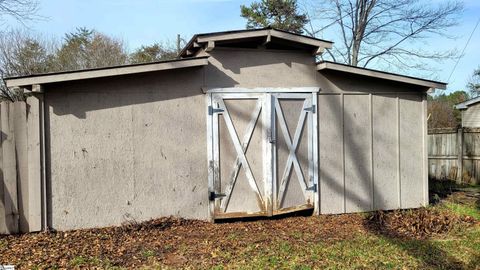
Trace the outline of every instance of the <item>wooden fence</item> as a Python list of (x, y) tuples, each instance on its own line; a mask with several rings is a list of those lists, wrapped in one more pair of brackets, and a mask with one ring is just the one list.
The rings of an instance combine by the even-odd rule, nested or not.
[(8, 234), (22, 232), (40, 231), (42, 228), (42, 197), (43, 180), (40, 169), (41, 161), (41, 143), (40, 120), (39, 116), (42, 109), (38, 97), (29, 97), (26, 102), (0, 102), (0, 234)]
[(429, 171), (429, 177), (442, 180), (447, 179), (454, 180), (460, 183), (476, 184), (480, 183), (480, 128), (460, 128), (458, 129), (434, 129), (428, 131), (428, 149)]
[(14, 233), (18, 232), (18, 203), (17, 196), (18, 192), (17, 187), (17, 180), (16, 157), (15, 149), (14, 126), (14, 113), (15, 107), (13, 103), (3, 102), (0, 105), (0, 233)]

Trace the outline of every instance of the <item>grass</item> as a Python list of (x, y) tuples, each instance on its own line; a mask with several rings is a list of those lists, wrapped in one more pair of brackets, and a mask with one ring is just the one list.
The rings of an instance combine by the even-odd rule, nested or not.
[[(266, 245), (249, 245), (233, 256), (227, 252), (217, 254), (224, 263), (216, 266), (212, 269), (236, 268), (243, 269), (268, 269), (272, 268), (281, 269), (480, 269), (480, 224), (470, 228), (457, 228), (450, 233), (441, 237), (424, 240), (392, 238), (374, 232), (362, 233), (352, 232), (352, 238), (329, 242), (302, 242), (302, 232), (291, 232), (294, 239), (299, 241), (289, 242), (274, 239)], [(480, 211), (477, 205), (446, 201), (433, 207), (439, 208), (440, 210), (453, 212), (459, 215), (472, 217), (480, 221)]]
[[(247, 247), (233, 257), (229, 256), (224, 258), (227, 263), (225, 268), (254, 269), (268, 269), (272, 268), (289, 269), (454, 269), (458, 268), (473, 269), (480, 265), (480, 226), (475, 228), (453, 233), (442, 239), (424, 240), (411, 240), (393, 239), (372, 233), (365, 234), (353, 233), (351, 239), (330, 243), (306, 243), (302, 245), (287, 243), (283, 241), (271, 241), (268, 246), (252, 247)], [(218, 265), (213, 269), (222, 269), (223, 265)], [(220, 252), (220, 257), (224, 256)]]
[(142, 257), (147, 258), (155, 256), (156, 252), (155, 254), (155, 251), (151, 250), (143, 250), (141, 253)]
[[(142, 234), (143, 230), (120, 233), (120, 236), (104, 232), (94, 236), (93, 240), (111, 241), (112, 251), (126, 245), (120, 240), (123, 234), (130, 233), (134, 236), (126, 243), (134, 243), (124, 251), (128, 255), (127, 262), (137, 259), (134, 269), (176, 269), (180, 268), (225, 269), (414, 269), (480, 269), (480, 209), (475, 198), (464, 201), (459, 199), (471, 197), (458, 196), (453, 199), (447, 196), (441, 202), (429, 207), (476, 219), (479, 223), (473, 226), (459, 225), (448, 233), (427, 239), (399, 238), (388, 236), (377, 230), (370, 229), (361, 222), (368, 218), (369, 214), (356, 215), (357, 219), (353, 218), (341, 219), (342, 215), (324, 218), (312, 217), (301, 219), (283, 219), (272, 222), (247, 222), (218, 225), (200, 225), (184, 231), (185, 225), (162, 230), (157, 234)], [(76, 269), (81, 268), (110, 269), (132, 268), (125, 265), (118, 255), (113, 256), (104, 250), (96, 254), (86, 253), (82, 249), (89, 249), (94, 241), (86, 241), (85, 247), (76, 251), (69, 250), (75, 256), (68, 259), (60, 268)], [(0, 238), (0, 254), (21, 243), (11, 242)], [(32, 253), (24, 252), (23, 259), (30, 259)], [(50, 262), (49, 267), (53, 268), (60, 260)], [(38, 269), (44, 269), (46, 265), (42, 264)], [(274, 227), (279, 223), (284, 222), (282, 226)], [(70, 237), (74, 237), (74, 233), (69, 233)], [(175, 241), (166, 241), (169, 239), (178, 239)], [(319, 231), (314, 228), (324, 228)], [(41, 249), (46, 249), (43, 243)]]
[(451, 202), (446, 201), (442, 205), (443, 207), (456, 213), (463, 216), (469, 216), (474, 218), (479, 221), (480, 221), (480, 211), (477, 206), (468, 205)]

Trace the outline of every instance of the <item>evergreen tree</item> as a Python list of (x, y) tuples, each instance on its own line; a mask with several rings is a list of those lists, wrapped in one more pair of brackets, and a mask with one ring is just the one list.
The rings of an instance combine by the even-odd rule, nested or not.
[(270, 26), (279, 29), (299, 34), (303, 33), (303, 27), (309, 22), (307, 15), (299, 12), (297, 2), (296, 0), (262, 0), (259, 2), (254, 2), (248, 7), (244, 5), (241, 6), (241, 17), (247, 19), (247, 23), (246, 27), (247, 29), (267, 27)]

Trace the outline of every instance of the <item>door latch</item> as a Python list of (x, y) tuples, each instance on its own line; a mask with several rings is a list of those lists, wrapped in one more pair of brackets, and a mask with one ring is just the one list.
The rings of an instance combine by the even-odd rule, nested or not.
[(224, 109), (218, 108), (213, 108), (212, 106), (208, 106), (208, 113), (209, 115), (213, 115), (215, 113), (219, 113), (224, 112)]
[(213, 201), (218, 198), (226, 197), (226, 195), (221, 193), (216, 193), (212, 191), (210, 191), (209, 194), (209, 201)]
[(317, 192), (317, 184), (313, 184), (311, 187), (307, 187), (306, 190), (310, 191)]
[(304, 108), (304, 110), (310, 112), (315, 113), (316, 108), (315, 105), (313, 105), (310, 107)]

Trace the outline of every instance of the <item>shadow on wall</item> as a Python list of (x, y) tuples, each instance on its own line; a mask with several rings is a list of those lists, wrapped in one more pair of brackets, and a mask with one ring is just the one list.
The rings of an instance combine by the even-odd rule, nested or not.
[(208, 74), (206, 78), (206, 84), (210, 87), (233, 87), (237, 85), (241, 85), (245, 87), (310, 87), (318, 85), (315, 80), (316, 74), (314, 59), (311, 55), (305, 52), (291, 52), (255, 51), (248, 51), (214, 50), (209, 59), (210, 64), (205, 68)]
[[(19, 221), (17, 218), (20, 212), (13, 206), (17, 205), (17, 197), (12, 196), (8, 190), (5, 186), (5, 179), (1, 177), (2, 181), (0, 183), (0, 190), (1, 188), (0, 197), (0, 207), (6, 211), (2, 214), (6, 215), (0, 219), (5, 221), (5, 224), (0, 224), (0, 226), (6, 225), (4, 228), (0, 228), (0, 232), (8, 232), (8, 234), (17, 233), (19, 232)], [(0, 170), (0, 176), (4, 176), (2, 168)], [(21, 217), (25, 218), (22, 214)]]
[[(365, 226), (371, 233), (378, 235), (385, 239), (391, 244), (397, 246), (406, 251), (409, 255), (418, 259), (426, 266), (435, 268), (439, 267), (447, 269), (474, 269), (480, 262), (480, 258), (475, 258), (470, 261), (469, 265), (464, 265), (432, 242), (428, 241), (402, 239), (394, 232), (382, 233), (370, 226)], [(370, 154), (367, 159), (355, 159), (350, 168), (355, 174), (360, 176), (357, 180), (359, 185), (358, 188), (368, 190), (372, 190), (375, 201), (374, 210), (381, 208), (376, 206), (378, 202), (384, 202), (386, 198), (384, 197), (383, 192), (376, 184), (371, 182), (371, 171)], [(341, 196), (345, 195), (345, 202), (355, 202), (363, 206), (371, 205), (370, 197), (366, 199), (356, 194), (358, 189), (342, 185), (338, 180), (338, 175), (324, 171), (320, 172), (320, 181)], [(334, 117), (333, 121), (339, 125), (343, 123), (355, 124), (359, 116), (355, 113), (351, 114), (341, 114), (335, 109), (342, 108), (342, 103), (341, 98), (328, 100), (336, 103), (322, 109), (330, 109), (329, 115)], [(352, 139), (345, 139), (345, 156), (351, 155), (356, 156), (363, 147), (358, 140)], [(378, 130), (373, 129), (374, 144), (383, 145), (389, 145), (387, 140)], [(349, 89), (353, 92), (355, 88), (347, 81), (343, 81), (335, 76), (330, 78), (342, 82), (336, 86), (341, 86), (342, 90)], [(341, 174), (343, 167), (342, 161), (337, 161), (332, 168), (328, 168), (328, 172), (338, 172)], [(356, 126), (353, 133), (347, 136), (370, 136), (370, 134), (360, 134), (356, 132), (365, 127), (360, 126)], [(395, 90), (390, 94), (376, 94), (374, 95), (388, 98), (395, 98)], [(396, 162), (388, 165), (387, 170), (397, 171), (397, 166)], [(380, 149), (390, 156), (390, 153), (396, 154), (397, 149)], [(418, 101), (418, 97), (412, 96), (412, 97), (402, 96), (402, 98)], [(336, 130), (340, 130), (340, 135), (347, 135), (340, 125)], [(319, 115), (319, 129), (322, 130), (322, 115)], [(322, 164), (322, 159), (320, 159), (320, 168), (323, 169)], [(363, 112), (368, 112), (368, 108), (363, 108)], [(379, 113), (387, 113), (385, 112), (376, 112)], [(358, 92), (362, 92), (359, 88)]]
[[(210, 54), (214, 57), (209, 61), (217, 61), (216, 58), (221, 59), (221, 63), (219, 62), (217, 63), (227, 70), (239, 75), (242, 68), (255, 67), (269, 66), (275, 64), (283, 64), (290, 68), (292, 67), (292, 63), (296, 60), (298, 60), (298, 55), (302, 55), (300, 53), (296, 54), (286, 53), (282, 54), (283, 58), (280, 60), (278, 56), (279, 52), (271, 52), (268, 54), (261, 50), (257, 51), (249, 51), (246, 54), (244, 51), (216, 50)], [(308, 54), (308, 58), (311, 59), (313, 65), (314, 58), (309, 55)], [(213, 65), (209, 65), (209, 67), (216, 67)], [(294, 58), (291, 57), (293, 54)]]
[[(201, 87), (204, 86), (204, 69), (201, 67), (190, 68), (114, 77), (110, 78), (101, 78), (72, 82), (59, 83), (46, 86), (46, 105), (52, 108), (55, 115), (72, 115), (82, 119), (86, 118), (86, 113), (92, 111), (154, 102), (166, 100), (170, 100), (203, 95)], [(231, 85), (235, 85), (235, 81), (224, 79)]]

